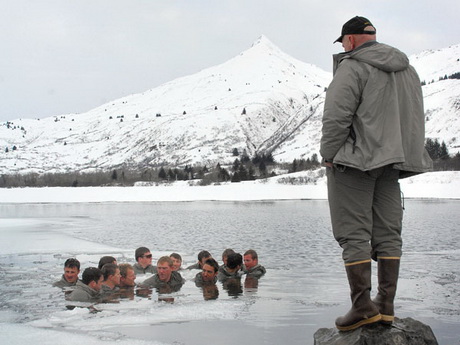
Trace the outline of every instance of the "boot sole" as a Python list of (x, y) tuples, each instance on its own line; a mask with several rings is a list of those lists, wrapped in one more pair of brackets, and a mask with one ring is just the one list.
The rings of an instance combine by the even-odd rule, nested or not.
[(386, 324), (392, 324), (394, 320), (394, 316), (390, 315), (381, 314), (381, 318), (380, 322)]
[(382, 315), (380, 314), (378, 314), (373, 317), (366, 319), (364, 319), (354, 324), (347, 326), (340, 326), (336, 325), (337, 329), (340, 331), (350, 331), (358, 328), (364, 325), (375, 323), (380, 321), (381, 319), (382, 321)]

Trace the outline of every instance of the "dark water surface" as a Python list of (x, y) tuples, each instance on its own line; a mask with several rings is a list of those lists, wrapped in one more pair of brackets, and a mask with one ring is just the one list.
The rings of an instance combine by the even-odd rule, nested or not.
[[(98, 339), (141, 339), (167, 344), (256, 344), (313, 344), (313, 334), (318, 328), (333, 327), (335, 318), (349, 309), (349, 293), (339, 248), (332, 236), (327, 201), (302, 201), (256, 202), (202, 202), (67, 204), (0, 204), (1, 240), (11, 244), (0, 246), (0, 312), (4, 312), (3, 322), (28, 323), (36, 327), (73, 332), (84, 332)], [(62, 274), (63, 263), (67, 257), (76, 256), (82, 263), (82, 267), (95, 266), (102, 255), (114, 255), (119, 261), (133, 263), (134, 249), (140, 246), (149, 246), (155, 258), (175, 252), (182, 254), (186, 266), (195, 262), (197, 253), (203, 249), (209, 250), (219, 262), (224, 248), (231, 248), (242, 253), (251, 247), (259, 252), (259, 262), (266, 267), (267, 273), (255, 286), (244, 282), (233, 291), (226, 290), (218, 283), (219, 297), (215, 300), (205, 301), (202, 292), (191, 280), (197, 272), (182, 272), (187, 281), (178, 293), (173, 295), (174, 303), (161, 302), (154, 293), (150, 298), (137, 297), (114, 304), (101, 306), (102, 313), (94, 314), (66, 310), (61, 292), (49, 285)], [(396, 307), (397, 316), (415, 318), (431, 326), (441, 345), (460, 344), (460, 234), (458, 230), (460, 202), (406, 200), (403, 231), (404, 249)]]

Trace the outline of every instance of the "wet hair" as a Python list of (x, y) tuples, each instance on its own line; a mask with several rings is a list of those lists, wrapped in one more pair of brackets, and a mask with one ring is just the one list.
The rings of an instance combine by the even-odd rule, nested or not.
[(219, 270), (219, 266), (216, 260), (212, 258), (210, 258), (206, 260), (204, 264), (208, 265), (213, 267), (215, 272), (217, 272)]
[(232, 253), (234, 254), (230, 254), (227, 259), (227, 267), (231, 269), (237, 268), (237, 267), (242, 265), (243, 261), (242, 255), (238, 253)]
[(104, 276), (104, 280), (107, 280), (109, 276), (117, 274), (116, 273), (117, 268), (118, 270), (118, 266), (114, 264), (110, 263), (108, 263), (104, 265), (101, 270)]
[(99, 269), (95, 267), (90, 267), (85, 269), (82, 275), (82, 282), (87, 285), (91, 282), (95, 280), (96, 284), (103, 275), (102, 271)]
[(212, 257), (212, 256), (208, 251), (204, 250), (203, 250), (199, 252), (198, 257), (198, 261), (200, 262), (205, 258)]
[(77, 259), (73, 258), (70, 258), (65, 261), (64, 267), (73, 268), (78, 268), (76, 269), (80, 270), (80, 263)]
[(116, 260), (114, 257), (110, 256), (103, 256), (100, 260), (98, 266), (99, 269), (103, 269), (101, 268), (106, 264), (112, 264), (117, 261)]
[(180, 254), (176, 253), (172, 253), (171, 255), (170, 253), (170, 257), (174, 258), (181, 261), (182, 263), (182, 258)]
[(258, 259), (258, 256), (256, 251), (254, 250), (251, 249), (247, 250), (244, 254), (244, 256), (248, 255), (252, 255), (251, 256), (253, 260)]
[(124, 278), (126, 278), (127, 275), (129, 270), (133, 270), (134, 272), (134, 269), (131, 264), (126, 263), (122, 263), (124, 264), (120, 264), (118, 267), (120, 271), (120, 275)]
[(173, 266), (173, 262), (171, 258), (168, 256), (163, 256), (159, 258), (157, 262), (157, 265), (161, 263), (165, 263), (166, 262), (171, 267)]
[(236, 252), (232, 249), (230, 248), (228, 248), (224, 250), (222, 254), (222, 260), (224, 260), (224, 257), (228, 257), (231, 253), (232, 254)]
[(144, 255), (146, 253), (150, 252), (150, 250), (146, 247), (140, 247), (135, 250), (135, 260), (138, 261), (138, 259)]

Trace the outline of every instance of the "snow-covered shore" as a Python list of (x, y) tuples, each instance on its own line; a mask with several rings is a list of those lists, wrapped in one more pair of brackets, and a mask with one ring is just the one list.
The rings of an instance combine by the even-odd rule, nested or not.
[[(327, 199), (326, 177), (319, 178), (315, 184), (290, 184), (278, 183), (282, 179), (290, 178), (294, 181), (306, 176), (306, 171), (272, 178), (265, 180), (249, 181), (238, 183), (223, 183), (218, 185), (198, 186), (190, 186), (187, 182), (181, 181), (166, 185), (152, 186), (117, 187), (80, 187), (76, 188), (66, 187), (22, 188), (0, 189), (0, 203), (38, 203), (91, 202), (130, 202), (175, 201), (209, 201), (213, 200), (226, 201), (286, 200), (317, 199)], [(456, 171), (427, 173), (401, 180), (401, 189), (405, 198), (460, 199), (460, 172)]]

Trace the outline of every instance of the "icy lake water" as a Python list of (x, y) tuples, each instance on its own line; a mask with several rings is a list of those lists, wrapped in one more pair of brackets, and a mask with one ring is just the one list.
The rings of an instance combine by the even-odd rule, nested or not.
[[(121, 344), (183, 344), (187, 345), (210, 344), (313, 344), (313, 334), (317, 329), (334, 327), (334, 319), (349, 309), (349, 293), (340, 250), (332, 236), (327, 201), (299, 201), (251, 202), (202, 202), (43, 204), (0, 204), (0, 329), (3, 344), (19, 344), (32, 341), (37, 344), (53, 344), (61, 340), (69, 344), (101, 344), (117, 342)], [(67, 310), (62, 291), (50, 285), (62, 275), (64, 261), (69, 257), (77, 257), (84, 268), (96, 265), (102, 255), (114, 255), (120, 263), (134, 263), (134, 249), (140, 246), (149, 246), (155, 258), (175, 252), (181, 253), (185, 266), (195, 263), (197, 253), (203, 249), (209, 250), (220, 263), (223, 249), (230, 248), (242, 253), (251, 248), (258, 251), (260, 263), (266, 267), (268, 273), (254, 285), (243, 277), (241, 286), (225, 289), (218, 283), (218, 298), (205, 301), (203, 293), (191, 280), (198, 271), (181, 271), (186, 283), (179, 292), (169, 296), (173, 302), (164, 302), (155, 292), (149, 298), (138, 296), (112, 304), (98, 304), (99, 313), (91, 313), (86, 309)], [(406, 200), (403, 231), (404, 249), (396, 306), (397, 316), (415, 318), (431, 326), (441, 345), (460, 345), (460, 263), (459, 201)]]

